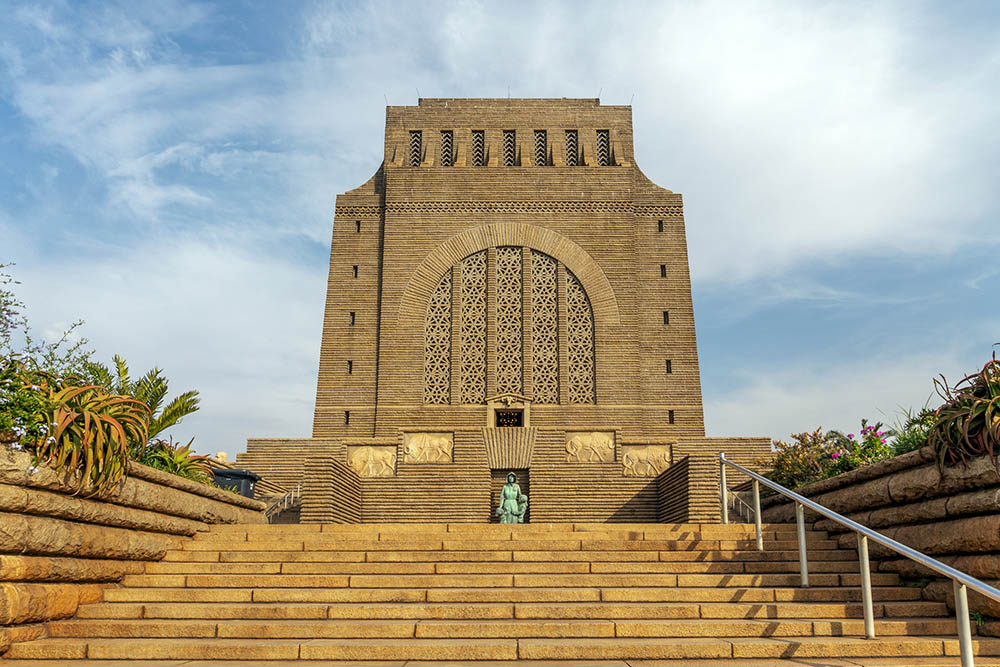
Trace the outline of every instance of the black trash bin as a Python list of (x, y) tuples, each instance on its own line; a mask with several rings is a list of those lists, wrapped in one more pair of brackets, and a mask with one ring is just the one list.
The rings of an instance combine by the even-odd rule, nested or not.
[(254, 483), (262, 478), (251, 471), (243, 469), (213, 469), (215, 483), (222, 487), (235, 487), (240, 494), (249, 498), (254, 498)]

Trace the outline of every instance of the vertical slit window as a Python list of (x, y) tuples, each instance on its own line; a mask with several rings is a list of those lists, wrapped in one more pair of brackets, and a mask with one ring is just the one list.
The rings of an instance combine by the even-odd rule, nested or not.
[(345, 411), (344, 414), (344, 424), (347, 425), (350, 423), (350, 411)]
[(660, 234), (664, 231), (664, 227), (663, 220), (658, 220), (657, 230)]
[(352, 374), (353, 372), (353, 361), (348, 359), (347, 364), (347, 370), (348, 374)]
[(547, 130), (535, 130), (534, 135), (534, 162), (535, 166), (547, 166), (548, 162)]
[(356, 319), (356, 314), (353, 310), (349, 313), (350, 319), (350, 325), (355, 325)]
[(672, 361), (668, 359), (668, 360), (665, 361), (665, 369), (667, 374), (671, 374), (672, 372)]
[(361, 221), (359, 220), (357, 221), (356, 222), (356, 232), (359, 233), (361, 232)]
[(663, 311), (663, 324), (668, 326), (669, 322), (669, 311)]
[(358, 277), (358, 265), (353, 265), (352, 269), (353, 273), (353, 277), (356, 278)]
[(503, 154), (504, 166), (514, 166), (516, 161), (516, 130), (503, 130)]
[(409, 166), (414, 167), (420, 167), (422, 155), (422, 132), (418, 130), (416, 131), (410, 131), (409, 156)]
[(577, 130), (565, 130), (566, 156), (566, 166), (577, 166), (579, 162), (578, 138), (578, 134)]
[(485, 138), (483, 130), (472, 130), (472, 148), (471, 152), (472, 158), (472, 166), (478, 167), (485, 166), (485, 158), (486, 154), (485, 147)]
[(660, 267), (660, 277), (667, 277), (667, 268), (665, 264), (661, 264)]
[(671, 409), (672, 410), (668, 410), (668, 423), (670, 424), (674, 424), (675, 422), (675, 411)]
[(599, 166), (610, 166), (610, 143), (609, 130), (597, 130), (596, 143), (596, 155)]
[(454, 152), (453, 131), (449, 130), (443, 130), (441, 133), (441, 144), (440, 148), (441, 152), (440, 159), (441, 166), (450, 167), (454, 165)]

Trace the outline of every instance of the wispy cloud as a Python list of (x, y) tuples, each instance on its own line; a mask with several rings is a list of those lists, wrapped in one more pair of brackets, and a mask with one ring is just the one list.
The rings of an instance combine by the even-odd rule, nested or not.
[[(854, 358), (874, 360), (911, 328), (927, 329), (936, 345), (953, 333), (940, 318), (902, 319), (921, 292), (888, 289), (887, 273), (865, 273), (872, 263), (955, 266), (955, 258), (1000, 248), (997, 188), (1000, 41), (972, 5), (750, 2), (656, 3), (452, 3), (317, 2), (244, 12), (228, 4), (168, 0), (148, 5), (122, 2), (21, 5), (0, 26), (0, 117), (2, 250), (20, 262), (39, 319), (51, 325), (80, 315), (105, 358), (114, 352), (176, 370), (178, 386), (204, 388), (206, 407), (191, 425), (235, 451), (243, 434), (305, 434), (313, 395), (333, 197), (366, 181), (381, 161), (384, 95), (391, 104), (415, 104), (416, 88), (425, 96), (576, 96), (624, 105), (633, 98), (637, 162), (654, 181), (684, 194), (694, 287), (721, 311), (698, 310), (700, 331), (716, 328), (712, 345), (701, 347), (705, 376), (717, 379), (726, 338), (718, 329), (777, 313), (881, 307), (879, 336), (855, 337), (850, 323), (826, 318), (822, 335), (852, 341)], [(917, 378), (890, 373), (884, 393), (833, 372), (815, 393), (792, 372), (759, 370), (744, 386), (757, 407), (783, 401), (816, 424), (897, 400)], [(710, 422), (740, 433), (801, 430), (769, 407), (752, 412), (705, 384)], [(976, 272), (936, 274), (935, 300), (962, 290), (986, 290), (997, 276), (988, 267)], [(757, 329), (776, 347), (802, 343), (803, 330)], [(68, 293), (53, 297), (72, 269), (89, 278)], [(991, 326), (988, 313), (965, 308), (971, 327)], [(921, 361), (946, 370), (969, 352)], [(870, 282), (831, 280), (836, 273), (871, 276)], [(264, 409), (270, 396), (282, 396), (280, 409)], [(267, 424), (247, 422), (253, 414), (269, 415)]]

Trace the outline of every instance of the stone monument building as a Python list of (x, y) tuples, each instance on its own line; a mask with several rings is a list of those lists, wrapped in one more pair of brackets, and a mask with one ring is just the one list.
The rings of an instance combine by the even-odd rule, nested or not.
[(638, 522), (708, 520), (717, 512), (717, 451), (745, 464), (770, 450), (767, 438), (706, 438), (705, 433), (681, 195), (653, 184), (634, 163), (631, 106), (602, 106), (597, 99), (421, 99), (417, 106), (387, 106), (384, 162), (368, 182), (337, 197), (312, 439), (251, 439), (237, 463), (286, 486), (304, 483), (303, 521), (490, 521), (507, 474), (513, 470), (530, 501), (526, 516), (533, 522), (588, 521)]

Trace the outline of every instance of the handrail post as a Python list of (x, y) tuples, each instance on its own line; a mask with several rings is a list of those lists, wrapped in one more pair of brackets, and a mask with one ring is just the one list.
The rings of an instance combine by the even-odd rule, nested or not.
[(728, 515), (727, 490), (725, 452), (720, 452), (719, 456), (720, 460), (720, 499), (722, 523), (729, 524)]
[(801, 584), (802, 587), (809, 587), (809, 582), (807, 558), (804, 512), (804, 507), (800, 502), (795, 503), (799, 553)]
[(756, 546), (758, 551), (764, 551), (763, 541), (762, 524), (760, 502), (760, 492), (758, 480), (754, 479), (752, 488), (753, 490), (753, 505), (756, 535)]
[(962, 667), (973, 667), (974, 663), (971, 635), (971, 627), (969, 615), (966, 585), (956, 580), (953, 580), (956, 619), (957, 621), (961, 660)]
[(862, 598), (864, 614), (864, 623), (866, 639), (875, 639), (875, 631), (871, 585), (870, 564), (868, 549), (868, 537), (857, 532), (862, 592)]

